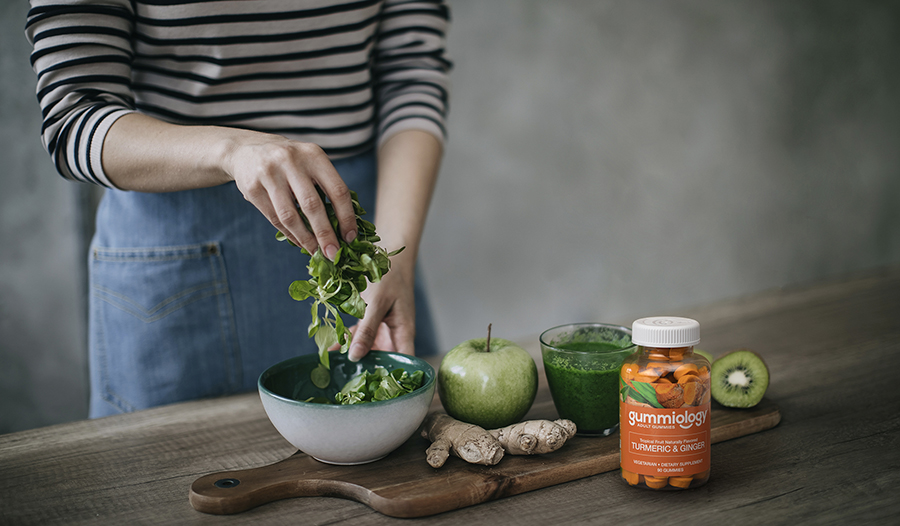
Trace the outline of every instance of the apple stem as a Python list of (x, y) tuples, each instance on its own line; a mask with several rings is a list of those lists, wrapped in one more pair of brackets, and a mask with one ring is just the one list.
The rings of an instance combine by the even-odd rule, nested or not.
[(486, 343), (486, 347), (485, 352), (490, 352), (491, 327), (493, 325), (489, 323), (488, 328), (488, 333)]

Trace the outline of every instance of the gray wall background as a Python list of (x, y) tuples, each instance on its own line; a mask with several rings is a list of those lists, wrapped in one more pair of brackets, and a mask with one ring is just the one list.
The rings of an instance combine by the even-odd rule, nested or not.
[[(900, 3), (835, 1), (619, 1), (451, 0), (453, 24), (449, 45), (455, 64), (448, 150), (429, 219), (422, 255), (443, 348), (482, 334), (491, 322), (496, 336), (531, 342), (541, 330), (563, 322), (592, 320), (628, 323), (637, 316), (671, 313), (719, 300), (900, 263)], [(84, 418), (87, 412), (84, 262), (92, 191), (58, 178), (39, 142), (39, 114), (23, 28), (28, 5), (24, 0), (0, 1), (0, 364), (0, 433)]]

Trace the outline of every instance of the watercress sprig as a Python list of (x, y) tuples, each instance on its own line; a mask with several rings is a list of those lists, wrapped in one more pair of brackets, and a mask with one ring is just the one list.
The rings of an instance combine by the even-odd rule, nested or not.
[(384, 366), (375, 366), (373, 371), (363, 371), (349, 380), (335, 395), (333, 401), (323, 396), (307, 398), (304, 402), (338, 405), (349, 405), (394, 399), (412, 392), (422, 386), (424, 382), (424, 372), (420, 370), (415, 371), (411, 374), (400, 368), (389, 371)]
[[(351, 190), (351, 199), (356, 217), (358, 236), (348, 244), (339, 234), (339, 226), (333, 206), (322, 191), (318, 189), (333, 229), (337, 232), (340, 245), (332, 262), (325, 256), (320, 247), (312, 255), (305, 249), (301, 248), (303, 253), (311, 256), (307, 268), (310, 278), (306, 280), (295, 280), (289, 287), (289, 295), (297, 302), (313, 298), (308, 336), (315, 339), (320, 359), (319, 366), (311, 372), (311, 379), (318, 388), (325, 388), (330, 382), (330, 367), (327, 349), (338, 343), (343, 354), (349, 350), (352, 334), (340, 315), (344, 313), (359, 318), (363, 317), (367, 306), (361, 295), (369, 283), (377, 283), (390, 269), (390, 257), (400, 253), (405, 247), (389, 252), (375, 244), (381, 239), (376, 233), (374, 224), (362, 218), (367, 213), (360, 205), (357, 194)], [(281, 232), (277, 232), (276, 239), (294, 244)], [(306, 226), (310, 224), (301, 211), (301, 216)]]
[(335, 402), (342, 405), (348, 405), (392, 399), (410, 393), (422, 385), (424, 376), (423, 371), (416, 371), (409, 375), (402, 367), (389, 372), (383, 366), (376, 366), (372, 372), (364, 371), (359, 375), (350, 380), (335, 396)]

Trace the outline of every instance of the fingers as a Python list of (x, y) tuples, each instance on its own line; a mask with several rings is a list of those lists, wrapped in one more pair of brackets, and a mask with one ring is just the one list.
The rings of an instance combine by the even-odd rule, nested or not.
[(345, 241), (350, 242), (357, 236), (356, 215), (352, 204), (350, 191), (334, 167), (330, 160), (321, 149), (314, 145), (307, 145), (307, 151), (304, 157), (305, 163), (297, 170), (290, 172), (289, 182), (298, 204), (309, 222), (309, 227), (316, 240), (317, 244), (321, 246), (326, 257), (333, 260), (340, 245), (334, 227), (325, 210), (325, 206), (316, 189), (316, 185), (322, 189), (333, 207), (339, 230)]
[(353, 335), (352, 342), (348, 354), (349, 361), (357, 362), (365, 356), (373, 347), (381, 320), (376, 322), (366, 321), (375, 318), (368, 316), (368, 312), (367, 315), (358, 325)]
[(356, 362), (363, 358), (371, 349), (414, 355), (413, 334), (400, 328), (394, 328), (385, 322), (381, 322), (373, 332), (369, 327), (365, 327), (361, 324), (355, 328), (350, 349), (347, 356), (352, 362)]
[(320, 247), (327, 258), (333, 260), (336, 252), (340, 246), (336, 235), (326, 212), (324, 204), (317, 191), (311, 179), (304, 177), (300, 173), (292, 172), (288, 179), (290, 186), (290, 193), (309, 223), (309, 228), (306, 232), (311, 232), (312, 242), (304, 246), (311, 254), (315, 252), (316, 248)]
[[(322, 149), (312, 143), (302, 143), (275, 136), (265, 136), (256, 143), (244, 145), (232, 169), (232, 176), (245, 198), (256, 206), (265, 217), (294, 243), (304, 248), (312, 254), (320, 247), (326, 256), (333, 260), (340, 245), (322, 199), (317, 190), (317, 185), (324, 192), (334, 209), (342, 237), (349, 242), (357, 236), (356, 219), (349, 190)], [(300, 215), (301, 210), (306, 222)]]
[(266, 196), (254, 203), (276, 228), (283, 233), (294, 243), (306, 249), (312, 254), (318, 246), (317, 238), (306, 228), (295, 203), (294, 192), (289, 184), (285, 181), (274, 178), (268, 181)]
[(391, 330), (392, 332), (391, 338), (394, 343), (395, 352), (412, 356), (415, 355), (414, 337), (415, 335), (414, 329), (410, 326), (401, 326)]
[(318, 179), (319, 185), (326, 194), (331, 202), (333, 206), (341, 234), (346, 242), (351, 242), (357, 235), (357, 227), (355, 210), (354, 210), (349, 189), (340, 177), (329, 161), (327, 166), (317, 173), (322, 174), (322, 178)]
[(372, 349), (396, 352), (409, 355), (415, 355), (414, 339), (415, 333), (415, 319), (414, 314), (403, 316), (393, 310), (383, 317), (367, 309), (366, 316), (351, 330), (353, 334), (351, 346), (348, 353), (348, 358), (354, 362), (358, 361)]
[(393, 342), (390, 326), (383, 321), (379, 326), (372, 349), (394, 352), (399, 352)]

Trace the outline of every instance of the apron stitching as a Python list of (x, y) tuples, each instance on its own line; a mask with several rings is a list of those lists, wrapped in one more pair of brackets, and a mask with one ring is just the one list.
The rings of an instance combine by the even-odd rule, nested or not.
[[(112, 390), (109, 381), (107, 351), (105, 332), (105, 322), (102, 321), (97, 324), (97, 351), (100, 356), (98, 357), (101, 381), (104, 389), (103, 400), (112, 405), (121, 412), (129, 412), (134, 411), (133, 407)], [(102, 320), (99, 307), (96, 303), (96, 301), (101, 299), (94, 293), (95, 300), (95, 315)]]
[[(192, 303), (216, 294), (221, 294), (219, 283), (214, 281), (202, 284), (183, 291), (164, 300), (155, 306), (147, 309), (133, 300), (129, 297), (104, 287), (97, 285), (92, 286), (98, 297), (104, 301), (134, 315), (147, 322), (156, 321), (177, 310)], [(196, 296), (187, 301), (175, 303), (185, 297), (209, 288), (207, 292)], [(108, 296), (121, 301), (121, 303), (116, 302), (104, 296)]]
[[(218, 298), (220, 317), (220, 332), (226, 357), (229, 361), (228, 366), (232, 390), (239, 390), (243, 382), (243, 371), (240, 366), (240, 349), (236, 329), (236, 322), (232, 306), (232, 300), (228, 286), (227, 271), (225, 267), (224, 257), (221, 250), (217, 249), (210, 259), (211, 270), (216, 279), (217, 289), (222, 291)], [(218, 247), (218, 241), (213, 245)]]

